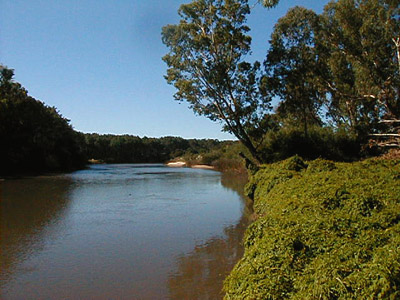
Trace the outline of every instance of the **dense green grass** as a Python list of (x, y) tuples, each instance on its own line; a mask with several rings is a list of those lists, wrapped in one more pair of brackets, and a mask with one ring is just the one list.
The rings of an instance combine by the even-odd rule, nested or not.
[(244, 240), (245, 246), (245, 254), (225, 282), (226, 299), (400, 299), (400, 161), (372, 159), (355, 163), (335, 163), (323, 160), (317, 160), (305, 163), (297, 156), (279, 163), (263, 166), (251, 179), (245, 191), (254, 199), (254, 208), (258, 218), (247, 230)]

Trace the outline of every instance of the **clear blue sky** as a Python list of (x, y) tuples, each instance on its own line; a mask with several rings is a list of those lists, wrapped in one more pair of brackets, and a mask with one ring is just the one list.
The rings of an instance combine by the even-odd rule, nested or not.
[[(33, 97), (58, 108), (62, 115), (70, 119), (74, 129), (84, 132), (123, 134), (156, 137), (171, 135), (187, 138), (206, 138), (233, 139), (231, 135), (221, 132), (221, 125), (212, 122), (204, 117), (195, 116), (185, 103), (180, 104), (173, 99), (174, 88), (168, 85), (163, 77), (166, 72), (166, 65), (160, 58), (168, 52), (161, 40), (161, 26), (179, 22), (177, 12), (179, 5), (189, 1), (173, 0), (0, 0), (0, 63), (14, 69), (16, 74), (15, 79), (25, 87)], [(326, 1), (307, 0), (299, 1), (281, 1), (277, 8), (268, 10), (258, 5), (253, 11), (249, 19), (253, 41), (253, 58), (262, 61), (268, 48), (268, 40), (273, 26), (278, 18), (284, 15), (288, 8), (297, 5), (308, 7), (320, 13)]]

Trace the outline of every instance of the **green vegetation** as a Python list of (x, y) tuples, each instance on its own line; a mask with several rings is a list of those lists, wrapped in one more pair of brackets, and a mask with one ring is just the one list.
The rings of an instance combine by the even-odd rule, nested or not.
[[(175, 100), (188, 102), (195, 113), (224, 124), (224, 129), (235, 135), (257, 164), (261, 162), (274, 162), (299, 154), (308, 159), (319, 159), (306, 163), (297, 156), (282, 162), (253, 169), (254, 175), (245, 191), (254, 199), (254, 206), (258, 219), (249, 227), (245, 240), (246, 253), (225, 283), (226, 299), (394, 299), (400, 297), (400, 241), (399, 234), (400, 208), (399, 161), (369, 160), (350, 164), (329, 161), (322, 158), (338, 161), (352, 161), (380, 152), (368, 147), (372, 134), (385, 135), (384, 123), (397, 122), (400, 118), (400, 6), (397, 0), (338, 0), (329, 2), (321, 15), (301, 7), (293, 7), (276, 23), (271, 39), (271, 46), (262, 65), (258, 62), (250, 63), (251, 39), (246, 19), (251, 10), (247, 0), (195, 0), (179, 9), (180, 23), (163, 27), (163, 41), (170, 51), (163, 59), (168, 65), (167, 82), (176, 88)], [(279, 1), (258, 1), (269, 7), (277, 5)], [(279, 99), (273, 111), (271, 104), (272, 99)], [(397, 131), (389, 134), (398, 138), (394, 146), (399, 144)]]
[[(304, 158), (309, 160), (319, 158), (323, 158), (338, 161), (351, 161), (358, 160), (361, 155), (370, 155), (375, 153), (370, 149), (362, 149), (356, 134), (350, 133), (343, 129), (336, 131), (329, 127), (312, 126), (307, 128), (307, 133), (306, 137), (302, 128), (287, 126), (275, 131), (270, 131), (264, 136), (264, 140), (260, 147), (262, 155), (264, 161), (269, 163), (279, 161), (295, 155), (299, 155)], [(376, 154), (380, 153), (376, 151)]]
[(264, 111), (271, 108), (268, 92), (263, 88), (262, 81), (261, 63), (257, 62), (249, 63), (244, 58), (250, 51), (251, 37), (246, 34), (251, 29), (244, 23), (250, 10), (246, 0), (226, 1), (210, 1), (198, 0), (188, 4), (181, 5), (179, 12), (182, 21), (177, 25), (166, 25), (162, 31), (162, 39), (164, 43), (171, 51), (163, 57), (169, 68), (165, 77), (168, 83), (176, 87), (175, 99), (179, 101), (186, 100), (197, 115), (203, 115), (214, 121), (218, 120), (223, 121), (225, 131), (232, 133), (243, 143), (255, 160), (261, 161), (257, 147), (256, 141), (259, 136), (253, 134), (263, 129), (259, 126), (264, 117)]
[(185, 139), (177, 137), (148, 138), (129, 135), (113, 135), (85, 134), (75, 131), (71, 126), (68, 120), (60, 115), (56, 108), (47, 106), (42, 102), (28, 95), (27, 90), (13, 80), (14, 71), (5, 67), (0, 67), (0, 139), (2, 143), (0, 150), (0, 175), (5, 176), (29, 173), (36, 174), (42, 172), (66, 171), (84, 167), (89, 159), (110, 163), (163, 163), (175, 158), (182, 157), (189, 162), (213, 165), (222, 170), (231, 169), (244, 170), (243, 159), (239, 157), (238, 152), (244, 150), (238, 142), (230, 141), (221, 141), (210, 139)]
[(56, 108), (47, 106), (42, 102), (31, 97), (21, 85), (13, 80), (14, 71), (1, 66), (0, 79), (0, 139), (2, 143), (0, 150), (0, 176), (6, 176), (27, 173), (37, 174), (41, 172), (66, 171), (84, 167), (89, 159), (109, 163), (162, 163), (180, 157), (191, 163), (197, 163), (213, 165), (222, 170), (231, 169), (240, 170), (244, 169), (243, 159), (238, 156), (239, 151), (244, 150), (238, 142), (230, 141), (221, 141), (210, 139), (185, 139), (177, 137), (148, 138), (129, 135), (112, 135), (84, 134), (73, 130), (68, 120), (60, 115)]
[[(251, 10), (248, 0), (195, 0), (179, 8), (180, 24), (164, 26), (162, 34), (164, 43), (169, 49), (169, 53), (163, 58), (168, 66), (166, 78), (168, 83), (174, 85), (177, 90), (175, 97), (177, 101), (187, 101), (194, 112), (224, 124), (224, 129), (235, 135), (247, 149), (256, 163), (288, 157), (285, 153), (291, 153), (283, 142), (281, 148), (275, 146), (266, 150), (262, 146), (267, 138), (271, 141), (273, 134), (283, 135), (290, 128), (299, 133), (296, 142), (307, 145), (313, 142), (316, 130), (310, 135), (311, 127), (327, 131), (320, 140), (330, 136), (333, 140), (328, 143), (334, 145), (327, 157), (323, 148), (313, 147), (314, 156), (339, 159), (360, 158), (360, 151), (366, 152), (371, 134), (386, 134), (381, 122), (389, 120), (397, 122), (400, 117), (400, 9), (398, 1), (386, 0), (342, 0), (332, 1), (327, 4), (322, 15), (301, 7), (293, 7), (276, 23), (270, 42), (271, 46), (262, 65), (256, 61), (251, 64), (251, 38), (246, 19)], [(351, 153), (331, 153), (345, 143), (353, 144)], [(279, 1), (258, 1), (269, 7), (277, 5)], [(272, 99), (279, 99), (274, 112), (271, 104)], [(359, 153), (354, 156), (353, 149), (358, 149)]]
[(85, 143), (87, 156), (91, 159), (100, 160), (109, 163), (157, 163), (164, 162), (176, 156), (183, 154), (190, 146), (189, 141), (178, 137), (152, 138), (141, 138), (137, 136), (127, 135), (111, 135), (85, 134)]
[(246, 188), (247, 194), (254, 199), (254, 209), (258, 218), (247, 230), (244, 241), (245, 247), (245, 254), (225, 282), (226, 299), (399, 299), (400, 292), (400, 161), (371, 159), (354, 163), (340, 163), (319, 159), (307, 163), (297, 156), (278, 163), (261, 166), (259, 171), (253, 176)]
[(280, 19), (276, 25), (273, 33), (271, 37), (271, 47), (265, 62), (266, 68), (269, 73), (269, 86), (272, 93), (282, 99), (277, 108), (277, 113), (286, 123), (299, 124), (300, 129), (302, 127), (304, 136), (307, 137), (309, 126), (314, 125), (323, 125), (322, 119), (319, 112), (324, 104), (325, 93), (321, 92), (322, 86), (322, 82), (316, 74), (316, 70), (320, 70), (322, 65), (318, 57), (319, 53), (314, 46), (317, 42), (317, 37), (316, 33), (319, 28), (317, 13), (299, 6), (289, 10), (286, 16)]
[(1, 143), (0, 152), (0, 175), (8, 175), (29, 172), (56, 171), (73, 169), (85, 166), (86, 160), (82, 147), (83, 143), (83, 136), (72, 129), (68, 120), (62, 117), (54, 107), (48, 107), (41, 102), (28, 95), (28, 93), (20, 84), (13, 81), (14, 71), (0, 66), (0, 139)]
[(225, 141), (219, 143), (213, 147), (194, 152), (194, 151), (190, 149), (183, 154), (180, 158), (186, 162), (189, 166), (194, 165), (203, 164), (213, 166), (216, 170), (234, 172), (239, 173), (243, 173), (247, 174), (247, 172), (244, 159), (241, 157), (240, 153), (246, 153), (247, 149), (240, 142), (236, 141)]
[(237, 142), (227, 141), (220, 141), (212, 139), (185, 139), (178, 137), (149, 138), (147, 137), (141, 138), (137, 136), (127, 135), (112, 135), (84, 134), (87, 157), (99, 160), (109, 163), (162, 163), (174, 159), (181, 158), (187, 161), (193, 161), (197, 160), (198, 163), (210, 164), (217, 159), (233, 145), (238, 144)]
[[(249, 226), (244, 240), (245, 254), (225, 282), (226, 299), (400, 299), (400, 161), (371, 159), (350, 163), (364, 157), (379, 154), (378, 150), (368, 148), (370, 135), (385, 135), (385, 126), (400, 120), (400, 6), (398, 0), (334, 0), (328, 3), (321, 15), (302, 7), (293, 7), (276, 24), (270, 40), (271, 46), (263, 63), (251, 59), (251, 38), (246, 21), (251, 9), (247, 0), (195, 0), (179, 8), (180, 24), (164, 26), (161, 38), (170, 51), (162, 58), (168, 66), (166, 81), (176, 87), (175, 100), (187, 101), (195, 113), (223, 123), (225, 130), (235, 135), (239, 141), (190, 140), (174, 137), (152, 138), (123, 135), (80, 134), (56, 110), (31, 97), (21, 85), (13, 81), (13, 71), (0, 66), (0, 176), (15, 173), (66, 170), (83, 166), (87, 158), (113, 163), (150, 163), (181, 159), (191, 164), (210, 164), (221, 170), (241, 170), (250, 163), (241, 157), (250, 157), (259, 165), (251, 170), (252, 176), (245, 192), (254, 200), (256, 221)], [(278, 0), (257, 1), (268, 7), (278, 5)], [(397, 130), (389, 134), (399, 146)], [(274, 109), (270, 103), (278, 101)]]
[[(182, 156), (189, 162), (212, 164), (221, 169), (231, 168), (238, 169), (245, 161), (239, 153), (253, 160), (256, 164), (278, 161), (297, 154), (307, 159), (324, 158), (339, 161), (351, 161), (380, 153), (375, 149), (369, 148), (371, 135), (380, 136), (390, 129), (390, 147), (398, 145), (399, 135), (395, 126), (400, 118), (400, 30), (398, 1), (386, 0), (336, 0), (327, 4), (322, 15), (301, 7), (294, 7), (277, 22), (271, 37), (271, 45), (263, 64), (251, 58), (251, 38), (246, 18), (252, 12), (248, 0), (195, 0), (180, 7), (180, 24), (164, 26), (162, 33), (163, 41), (170, 50), (163, 58), (168, 66), (166, 80), (177, 88), (175, 98), (180, 101), (187, 101), (194, 112), (224, 124), (224, 129), (235, 135), (241, 144), (202, 140), (185, 140), (173, 137), (157, 139), (144, 137), (89, 134), (84, 135), (73, 130), (68, 121), (56, 110), (31, 97), (21, 85), (13, 81), (13, 71), (1, 66), (0, 99), (0, 137), (4, 146), (0, 149), (1, 174), (73, 169), (83, 165), (86, 157), (114, 163), (162, 162)], [(258, 1), (270, 9), (278, 4), (278, 0)], [(273, 99), (278, 101), (273, 111), (272, 103)]]
[(238, 141), (220, 141), (212, 139), (184, 139), (179, 137), (145, 138), (129, 135), (112, 135), (84, 134), (85, 141), (84, 145), (87, 157), (94, 160), (109, 163), (163, 163), (172, 160), (179, 160), (184, 161), (189, 165), (203, 164), (213, 166), (218, 170), (225, 171), (246, 172), (244, 160), (238, 153), (246, 153), (247, 149)]

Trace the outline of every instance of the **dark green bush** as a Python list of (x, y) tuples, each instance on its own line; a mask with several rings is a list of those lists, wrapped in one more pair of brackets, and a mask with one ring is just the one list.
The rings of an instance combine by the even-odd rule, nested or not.
[(261, 151), (265, 162), (274, 162), (282, 160), (292, 156), (297, 155), (309, 160), (319, 158), (321, 158), (338, 161), (351, 161), (359, 159), (361, 154), (361, 142), (357, 140), (356, 136), (347, 133), (341, 130), (334, 130), (328, 127), (323, 128), (316, 126), (310, 128), (307, 137), (300, 129), (288, 127), (275, 131), (271, 131), (266, 134)]

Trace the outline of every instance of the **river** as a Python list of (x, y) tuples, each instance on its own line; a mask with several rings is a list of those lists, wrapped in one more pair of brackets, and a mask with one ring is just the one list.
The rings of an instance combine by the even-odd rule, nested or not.
[(68, 174), (43, 176), (30, 178), (7, 180), (0, 183), (0, 299), (221, 299), (222, 281), (242, 255), (241, 240), (248, 222), (249, 210), (241, 193), (243, 180), (214, 171), (184, 168), (168, 168), (162, 165), (147, 165), (124, 164), (120, 165), (94, 165), (87, 169)]

